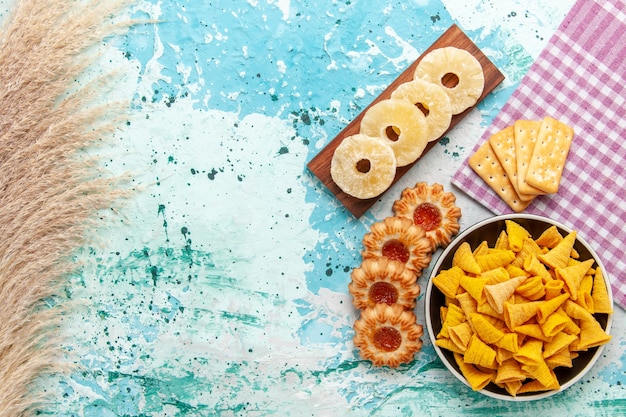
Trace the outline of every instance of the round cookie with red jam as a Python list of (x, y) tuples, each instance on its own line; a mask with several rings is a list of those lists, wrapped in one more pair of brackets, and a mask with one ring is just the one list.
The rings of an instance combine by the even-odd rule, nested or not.
[(364, 250), (362, 252), (362, 258), (367, 259), (383, 257), (401, 262), (408, 268), (420, 277), (422, 270), (428, 266), (431, 260), (431, 244), (423, 229), (414, 225), (412, 221), (403, 217), (389, 216), (383, 220), (375, 223), (370, 227), (370, 231), (364, 236), (363, 241)]
[(385, 304), (390, 305), (397, 304), (406, 309), (413, 309), (416, 305), (416, 300), (420, 293), (420, 287), (416, 284), (417, 278), (415, 273), (406, 268), (402, 262), (382, 257), (373, 259), (365, 259), (358, 268), (354, 269), (351, 274), (351, 281), (348, 287), (349, 291), (353, 298), (353, 304), (358, 309), (373, 307), (378, 304)]
[(455, 205), (456, 197), (452, 192), (445, 192), (442, 185), (438, 184), (429, 185), (423, 182), (417, 184), (412, 188), (408, 188), (402, 191), (400, 199), (395, 201), (392, 208), (395, 216), (406, 218), (424, 230), (426, 237), (431, 241), (431, 248), (433, 252), (439, 247), (446, 247), (450, 242), (453, 236), (457, 234), (460, 228), (458, 220), (461, 216), (461, 209)]
[(401, 364), (411, 362), (416, 354), (422, 347), (423, 326), (416, 323), (416, 315), (411, 311), (403, 309), (400, 305), (377, 304), (376, 306), (362, 310), (360, 318), (354, 324), (355, 335), (354, 340), (355, 347), (359, 349), (361, 357), (372, 362), (376, 366), (385, 366), (396, 368)]

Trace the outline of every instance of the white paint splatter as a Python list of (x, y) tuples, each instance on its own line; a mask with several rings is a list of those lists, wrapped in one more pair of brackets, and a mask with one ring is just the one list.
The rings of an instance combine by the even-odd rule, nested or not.
[[(507, 1), (491, 1), (487, 2), (480, 0), (443, 0), (446, 8), (463, 29), (469, 31), (480, 31), (484, 37), (504, 27), (518, 43), (522, 45), (532, 57), (536, 58), (547, 43), (549, 39), (574, 3), (574, 0), (564, 0), (560, 1), (542, 0), (530, 2), (521, 0)], [(503, 21), (508, 23), (503, 25)]]
[(279, 60), (278, 62), (277, 60), (277, 67), (278, 71), (282, 74), (285, 74), (287, 69), (287, 67), (284, 61), (283, 60)]
[(291, 5), (290, 0), (268, 0), (268, 4), (272, 4), (279, 8), (282, 13), (282, 19), (284, 20), (288, 20), (290, 16)]
[(397, 45), (401, 47), (402, 51), (401, 54), (391, 60), (397, 68), (402, 69), (406, 67), (408, 63), (411, 63), (417, 59), (420, 54), (412, 45), (400, 37), (394, 29), (390, 26), (385, 26), (385, 33), (393, 39)]

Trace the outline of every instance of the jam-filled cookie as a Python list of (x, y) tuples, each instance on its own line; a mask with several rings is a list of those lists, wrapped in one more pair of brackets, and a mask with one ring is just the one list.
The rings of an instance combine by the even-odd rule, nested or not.
[(406, 309), (413, 309), (416, 305), (416, 300), (420, 293), (420, 288), (417, 282), (417, 275), (406, 268), (403, 263), (383, 257), (379, 258), (365, 259), (359, 267), (354, 269), (351, 274), (351, 281), (348, 287), (349, 291), (353, 298), (353, 304), (358, 309), (363, 309), (380, 304), (392, 305), (397, 304)]
[(408, 188), (402, 191), (400, 199), (395, 201), (392, 208), (396, 216), (410, 219), (416, 225), (421, 227), (431, 242), (432, 252), (439, 247), (446, 247), (450, 242), (453, 236), (458, 233), (460, 226), (458, 220), (461, 216), (461, 209), (455, 205), (456, 197), (452, 192), (444, 192), (443, 186), (439, 184), (429, 185), (421, 181), (412, 188)]
[(370, 228), (370, 232), (365, 235), (363, 239), (364, 249), (362, 253), (362, 259), (376, 258), (384, 256), (390, 259), (400, 261), (410, 270), (414, 272), (419, 276), (424, 268), (428, 266), (431, 260), (431, 244), (423, 228), (417, 226), (409, 219), (402, 217), (390, 216), (381, 221), (374, 223)]
[(376, 366), (398, 367), (401, 363), (408, 363), (412, 361), (416, 352), (420, 351), (422, 344), (423, 326), (417, 324), (415, 314), (411, 311), (405, 310), (399, 305), (378, 304), (374, 307), (362, 310), (360, 318), (355, 322), (354, 327), (355, 332), (354, 343), (363, 358), (369, 360)]

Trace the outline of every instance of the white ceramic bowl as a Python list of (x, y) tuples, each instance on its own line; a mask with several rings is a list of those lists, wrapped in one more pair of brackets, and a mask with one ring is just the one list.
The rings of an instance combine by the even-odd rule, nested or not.
[[(445, 302), (444, 296), (432, 283), (432, 278), (442, 270), (450, 269), (453, 255), (461, 243), (468, 242), (473, 250), (485, 239), (492, 248), (501, 231), (505, 229), (505, 220), (509, 219), (517, 222), (529, 231), (534, 238), (538, 237), (544, 230), (553, 225), (559, 229), (562, 235), (568, 234), (572, 229), (560, 223), (541, 216), (525, 214), (511, 214), (492, 217), (470, 227), (459, 234), (443, 252), (434, 265), (426, 287), (425, 302), (425, 316), (429, 337), (439, 357), (447, 368), (461, 381), (469, 387), (469, 385), (456, 364), (452, 352), (435, 345), (435, 338), (441, 329), (440, 308)], [(604, 345), (581, 353), (579, 357), (573, 360), (573, 368), (558, 367), (554, 370), (560, 383), (560, 389), (542, 392), (523, 394), (513, 397), (505, 390), (492, 383), (479, 392), (487, 396), (503, 400), (516, 401), (526, 401), (544, 398), (563, 391), (581, 379), (591, 368), (601, 355)], [(594, 249), (577, 234), (577, 240), (574, 247), (580, 255), (580, 259), (594, 258), (598, 266), (602, 269), (609, 293), (610, 300), (613, 301), (608, 275), (600, 259)], [(595, 314), (596, 318), (608, 334), (610, 332), (612, 315), (604, 314)]]

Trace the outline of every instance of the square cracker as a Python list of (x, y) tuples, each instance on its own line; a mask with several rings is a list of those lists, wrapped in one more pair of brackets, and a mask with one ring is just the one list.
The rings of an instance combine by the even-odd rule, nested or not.
[(526, 182), (530, 185), (539, 189), (547, 193), (557, 193), (565, 163), (570, 149), (574, 134), (573, 128), (562, 122), (550, 117), (545, 117), (542, 122), (528, 167), (526, 175)]
[(506, 173), (512, 185), (515, 189), (519, 197), (523, 201), (528, 201), (534, 198), (535, 194), (530, 194), (522, 193), (518, 186), (518, 178), (515, 137), (515, 129), (513, 125), (511, 125), (497, 132), (490, 136), (489, 141), (493, 150)]
[(535, 195), (546, 194), (545, 192), (530, 185), (526, 181), (526, 175), (541, 123), (541, 121), (529, 120), (517, 120), (514, 124), (514, 136), (517, 171), (517, 188), (519, 192), (525, 195)]
[(500, 197), (514, 212), (521, 212), (529, 205), (532, 200), (522, 201), (517, 193), (505, 171), (492, 148), (489, 141), (485, 141), (469, 159), (468, 164)]

